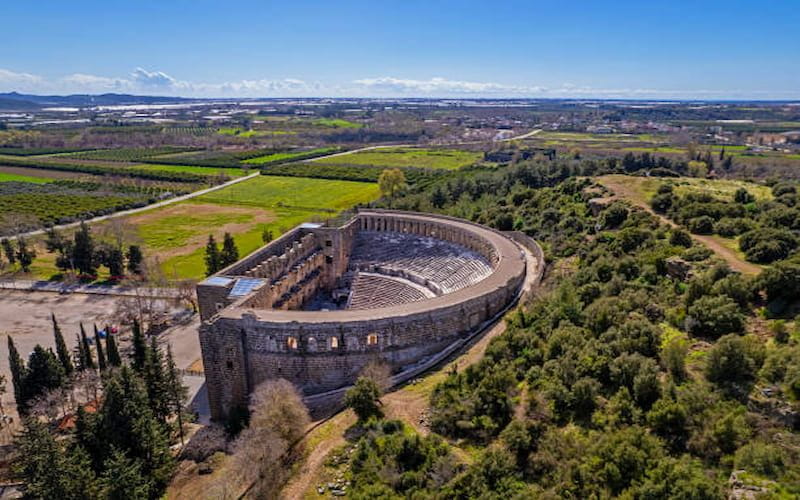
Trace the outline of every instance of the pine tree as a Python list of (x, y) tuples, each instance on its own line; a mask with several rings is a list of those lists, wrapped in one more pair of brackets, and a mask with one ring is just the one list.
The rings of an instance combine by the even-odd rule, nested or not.
[(93, 325), (98, 362), (98, 366), (101, 372), (105, 371), (107, 364), (106, 359), (102, 345), (101, 340), (100, 334), (97, 328), (96, 324)]
[(147, 350), (147, 346), (140, 326), (138, 320), (134, 320), (133, 325), (133, 337), (132, 341), (133, 347), (133, 355), (132, 366), (137, 373), (142, 374), (145, 364)]
[(61, 331), (54, 314), (51, 313), (51, 319), (52, 321), (56, 347), (56, 351), (58, 358), (64, 369), (65, 375), (67, 376), (71, 375), (74, 369), (70, 353), (68, 350)]
[(206, 274), (209, 276), (215, 273), (221, 269), (221, 257), (219, 249), (213, 235), (210, 235), (206, 246), (205, 252)]
[(223, 245), (220, 255), (220, 269), (225, 268), (239, 260), (239, 253), (234, 240), (230, 233), (226, 232), (224, 236)]
[(177, 420), (181, 442), (182, 446), (184, 443), (183, 418), (183, 411), (185, 402), (188, 395), (188, 388), (183, 385), (181, 377), (176, 365), (170, 343), (167, 347), (166, 368), (166, 386), (169, 400), (170, 412), (177, 416)]
[(138, 245), (131, 245), (128, 250), (127, 255), (128, 262), (127, 263), (127, 268), (130, 273), (139, 275), (142, 274), (143, 253)]
[(124, 275), (124, 254), (120, 249), (108, 244), (102, 244), (97, 253), (99, 263), (107, 267), (112, 278), (116, 277), (120, 277)]
[(153, 488), (150, 492), (150, 498), (158, 498), (168, 482), (174, 467), (174, 460), (170, 451), (166, 427), (154, 416), (149, 403), (146, 390), (142, 381), (128, 366), (123, 366), (109, 377), (105, 384), (103, 405), (98, 413), (96, 431), (98, 442), (103, 443), (104, 462), (110, 457), (114, 449), (118, 449), (131, 459), (138, 460), (142, 467), (141, 476), (151, 479)]
[(147, 476), (142, 473), (142, 465), (141, 460), (128, 458), (124, 452), (115, 448), (103, 464), (103, 472), (101, 481), (103, 485), (105, 498), (112, 500), (144, 500), (150, 498), (151, 482)]
[(20, 414), (24, 413), (24, 400), (23, 391), (26, 374), (26, 368), (23, 359), (19, 354), (14, 344), (11, 336), (8, 336), (9, 363), (12, 376), (12, 382), (15, 400)]
[(110, 327), (106, 326), (107, 337), (106, 338), (106, 351), (109, 365), (115, 367), (119, 367), (122, 363), (119, 351), (116, 342), (115, 336), (111, 334)]
[(25, 240), (21, 236), (17, 238), (17, 244), (16, 259), (20, 264), (21, 270), (24, 272), (29, 272), (32, 263), (36, 256), (35, 248), (29, 246)]
[(24, 480), (26, 498), (55, 498), (69, 500), (91, 499), (99, 498), (98, 482), (91, 465), (90, 458), (84, 449), (79, 446), (66, 448), (51, 435), (44, 424), (34, 419), (27, 419), (24, 430), (16, 441), (20, 459), (15, 463), (15, 473)]
[(170, 400), (164, 370), (164, 365), (163, 358), (155, 337), (151, 337), (151, 341), (146, 353), (146, 359), (144, 369), (144, 379), (150, 404), (154, 414), (160, 421), (165, 422), (170, 413)]
[(76, 268), (83, 274), (94, 275), (96, 271), (97, 265), (95, 258), (96, 256), (94, 242), (89, 227), (82, 221), (78, 229), (74, 235), (73, 260)]
[(28, 360), (27, 369), (22, 388), (23, 402), (25, 404), (49, 390), (60, 388), (65, 380), (63, 367), (54, 352), (50, 349), (45, 349), (40, 345), (36, 345)]
[(81, 343), (83, 351), (83, 360), (85, 364), (83, 366), (84, 369), (88, 368), (89, 369), (95, 370), (96, 368), (88, 339), (84, 328), (81, 322), (80, 327)]
[(14, 247), (11, 241), (7, 238), (3, 238), (0, 243), (8, 261), (12, 266), (16, 261), (16, 252)]

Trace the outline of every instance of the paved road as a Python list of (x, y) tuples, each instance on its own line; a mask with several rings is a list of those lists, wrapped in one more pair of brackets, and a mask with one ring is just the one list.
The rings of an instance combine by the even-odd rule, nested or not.
[[(250, 175), (238, 178), (222, 184), (145, 206), (89, 219), (84, 222), (89, 224), (111, 219), (130, 215), (184, 201), (251, 179), (259, 175), (259, 171)], [(417, 144), (386, 144), (365, 147), (318, 157), (308, 160), (301, 160), (297, 162), (316, 161), (329, 158), (353, 154), (366, 151), (386, 148), (409, 147), (425, 147)], [(536, 129), (526, 133), (512, 137), (501, 139), (495, 142), (508, 142), (527, 138), (541, 132), (541, 129)], [(19, 234), (8, 239), (15, 240), (19, 235), (26, 238), (45, 234), (46, 230), (42, 229)], [(74, 228), (80, 226), (80, 221), (56, 226), (55, 229), (60, 230)], [(460, 141), (445, 145), (450, 146), (478, 144), (486, 141)]]
[(88, 284), (66, 284), (62, 282), (39, 280), (29, 280), (1, 279), (0, 284), (0, 289), (5, 289), (25, 291), (35, 291), (61, 293), (73, 293), (120, 296), (134, 296), (176, 299), (178, 292), (175, 288), (136, 288), (122, 285)]
[[(190, 193), (186, 195), (176, 197), (142, 207), (113, 213), (108, 215), (100, 216), (84, 221), (89, 224), (120, 217), (126, 216), (176, 203), (200, 196), (253, 178), (259, 175), (259, 171), (250, 175), (234, 179), (228, 182)], [(13, 240), (21, 236), (26, 238), (45, 234), (46, 230), (42, 229), (20, 234), (9, 238)], [(81, 221), (55, 226), (55, 229), (60, 230), (78, 227)]]

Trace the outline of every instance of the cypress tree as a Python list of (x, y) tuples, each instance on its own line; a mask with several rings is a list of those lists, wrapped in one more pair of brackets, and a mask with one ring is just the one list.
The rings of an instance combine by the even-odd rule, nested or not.
[(172, 354), (171, 343), (167, 346), (166, 369), (166, 384), (169, 400), (170, 410), (176, 414), (182, 446), (184, 442), (183, 419), (183, 413), (184, 403), (188, 394), (188, 389), (183, 384)]
[(122, 450), (130, 459), (139, 459), (142, 469), (142, 476), (151, 480), (153, 489), (150, 493), (150, 498), (159, 498), (170, 479), (174, 466), (174, 460), (170, 451), (166, 426), (156, 419), (148, 403), (147, 392), (140, 378), (128, 366), (123, 366), (109, 377), (105, 384), (103, 404), (98, 414), (96, 430), (99, 442), (103, 443), (103, 461), (110, 457), (114, 449)]
[(239, 253), (234, 240), (231, 234), (226, 232), (224, 236), (222, 250), (220, 254), (220, 269), (224, 268), (238, 261)]
[(142, 373), (144, 369), (147, 351), (147, 346), (140, 326), (138, 320), (134, 320), (133, 325), (133, 337), (132, 341), (133, 347), (133, 360), (132, 365), (135, 371), (140, 374)]
[(82, 371), (87, 368), (87, 363), (86, 354), (80, 335), (76, 332), (76, 346), (78, 358), (77, 370)]
[(84, 368), (88, 368), (93, 370), (96, 369), (90, 345), (84, 328), (81, 322), (80, 327), (81, 343), (84, 354), (83, 356), (85, 364), (84, 363)]
[(164, 365), (161, 352), (155, 337), (151, 337), (151, 341), (146, 353), (146, 358), (144, 370), (144, 378), (149, 401), (154, 414), (160, 421), (165, 422), (170, 413), (170, 403), (168, 390), (166, 384), (167, 380), (164, 373)]
[(107, 334), (106, 341), (106, 352), (109, 366), (119, 367), (122, 363), (115, 337), (110, 333), (110, 329), (107, 325), (106, 330)]
[(23, 360), (19, 354), (14, 344), (11, 335), (8, 339), (9, 361), (10, 369), (12, 376), (12, 380), (14, 395), (19, 414), (24, 414), (23, 393), (24, 395), (24, 382), (26, 375), (26, 368)]
[(205, 253), (206, 274), (209, 276), (215, 273), (221, 269), (221, 257), (219, 249), (213, 235), (210, 235), (206, 246)]
[(71, 356), (67, 348), (60, 328), (54, 314), (51, 313), (51, 317), (52, 321), (56, 347), (56, 351), (58, 358), (64, 369), (65, 375), (69, 376), (74, 371), (74, 367), (72, 361)]
[(98, 364), (100, 371), (104, 371), (107, 365), (105, 356), (101, 341), (101, 338), (98, 330), (96, 324), (93, 325), (96, 348), (97, 352)]

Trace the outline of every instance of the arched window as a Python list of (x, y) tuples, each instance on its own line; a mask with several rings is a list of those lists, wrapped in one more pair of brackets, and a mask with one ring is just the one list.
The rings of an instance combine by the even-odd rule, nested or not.
[(333, 336), (329, 338), (329, 348), (332, 349), (338, 349), (339, 345), (339, 341), (338, 337), (334, 336)]
[(374, 346), (378, 344), (378, 338), (377, 334), (373, 333), (372, 334), (368, 334), (367, 339), (367, 345), (370, 346)]
[(298, 347), (298, 343), (297, 338), (293, 337), (288, 337), (287, 340), (287, 346), (289, 349), (296, 350)]

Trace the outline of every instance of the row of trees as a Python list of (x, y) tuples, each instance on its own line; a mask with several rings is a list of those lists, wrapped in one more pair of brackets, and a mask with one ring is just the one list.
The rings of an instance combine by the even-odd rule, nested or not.
[[(24, 272), (29, 272), (30, 268), (36, 256), (36, 252), (33, 246), (28, 244), (27, 240), (23, 237), (18, 237), (15, 243), (6, 238), (0, 240), (0, 246), (8, 264), (13, 266), (14, 264), (19, 263), (20, 269)], [(0, 268), (4, 267), (5, 263), (0, 254)]]
[[(129, 361), (123, 360), (115, 337), (106, 328), (105, 343), (102, 331), (94, 330), (94, 347), (82, 326), (73, 350), (69, 351), (58, 323), (53, 316), (53, 328), (56, 351), (37, 345), (25, 364), (9, 336), (9, 358), (18, 408), (24, 421), (24, 429), (16, 443), (20, 453), (14, 469), (25, 484), (25, 494), (32, 498), (160, 498), (171, 476), (175, 464), (169, 446), (175, 432), (183, 440), (183, 415), (186, 393), (169, 346), (165, 355), (154, 336), (148, 343), (137, 324), (133, 324), (133, 338)], [(67, 434), (60, 436), (53, 433), (54, 427)], [(55, 427), (48, 424), (55, 421), (62, 425)], [(73, 421), (74, 425), (63, 426), (66, 421)]]
[(102, 265), (107, 267), (112, 278), (125, 276), (126, 271), (135, 275), (142, 275), (144, 270), (144, 257), (140, 246), (131, 244), (125, 249), (122, 241), (112, 242), (105, 241), (97, 242), (93, 236), (89, 226), (82, 222), (70, 240), (54, 229), (47, 230), (47, 238), (45, 243), (48, 251), (57, 253), (56, 266), (63, 271), (71, 271), (90, 276), (96, 275), (98, 267)]

